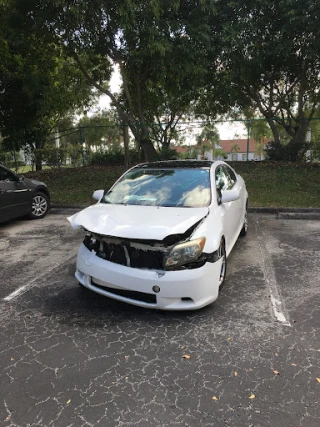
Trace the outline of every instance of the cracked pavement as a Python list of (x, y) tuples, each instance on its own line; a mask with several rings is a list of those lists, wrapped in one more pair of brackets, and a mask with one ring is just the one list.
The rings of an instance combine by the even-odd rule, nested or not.
[[(20, 220), (0, 225), (0, 269), (1, 273), (0, 302), (1, 335), (0, 350), (0, 426), (128, 426), (147, 427), (151, 426), (320, 427), (320, 366), (320, 221), (276, 219), (274, 215), (250, 214), (248, 236), (239, 239), (228, 260), (227, 280), (219, 298), (214, 304), (194, 312), (162, 312), (143, 309), (102, 297), (78, 285), (74, 277), (75, 260), (82, 233), (71, 229), (63, 214), (51, 214), (39, 221)], [(17, 295), (5, 300), (18, 289)]]

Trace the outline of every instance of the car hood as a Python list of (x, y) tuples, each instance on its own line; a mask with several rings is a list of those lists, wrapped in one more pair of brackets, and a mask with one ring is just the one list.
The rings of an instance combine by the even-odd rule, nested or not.
[(78, 228), (82, 227), (91, 232), (99, 234), (123, 238), (140, 239), (162, 240), (166, 237), (173, 234), (181, 234), (187, 231), (188, 229), (207, 215), (209, 211), (208, 207), (198, 208), (156, 207), (152, 206), (137, 206), (104, 204), (98, 203), (83, 210), (68, 218), (73, 228)]

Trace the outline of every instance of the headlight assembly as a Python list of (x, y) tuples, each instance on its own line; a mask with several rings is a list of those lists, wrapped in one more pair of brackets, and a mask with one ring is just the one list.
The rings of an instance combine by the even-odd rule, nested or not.
[(165, 268), (169, 268), (168, 269), (183, 265), (194, 261), (198, 259), (202, 253), (206, 240), (205, 236), (200, 238), (183, 243), (177, 245), (173, 247), (171, 251), (165, 260)]
[(93, 250), (96, 252), (97, 252), (100, 246), (100, 241), (90, 232), (86, 234), (83, 244), (91, 251)]

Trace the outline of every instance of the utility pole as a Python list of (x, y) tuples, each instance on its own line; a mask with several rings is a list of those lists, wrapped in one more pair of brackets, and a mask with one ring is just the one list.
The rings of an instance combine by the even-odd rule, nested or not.
[(250, 137), (250, 133), (251, 121), (250, 118), (247, 122), (247, 159), (245, 160), (249, 161), (249, 153)]

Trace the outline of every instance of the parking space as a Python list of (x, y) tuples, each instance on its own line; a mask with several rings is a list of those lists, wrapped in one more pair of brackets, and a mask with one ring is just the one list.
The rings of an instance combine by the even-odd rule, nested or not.
[(79, 286), (74, 277), (75, 257), (82, 234), (71, 229), (64, 214), (52, 214), (39, 221), (16, 221), (0, 226), (0, 267), (1, 271), (0, 302), (1, 336), (0, 424), (7, 426), (219, 426), (319, 427), (320, 365), (319, 359), (320, 301), (320, 222), (278, 219), (271, 215), (251, 214), (248, 235), (238, 241), (228, 260), (227, 280), (219, 298), (214, 304), (196, 312), (161, 312), (142, 309), (101, 297)]

